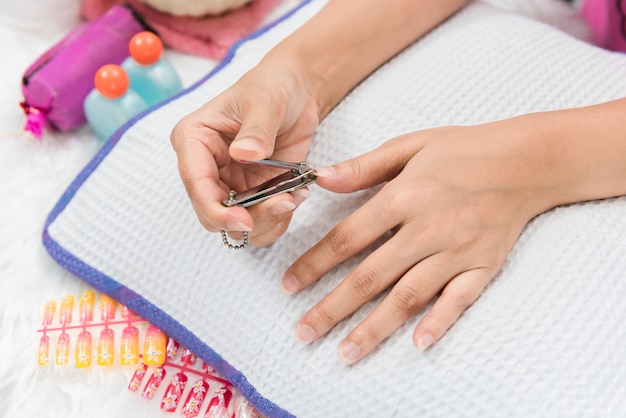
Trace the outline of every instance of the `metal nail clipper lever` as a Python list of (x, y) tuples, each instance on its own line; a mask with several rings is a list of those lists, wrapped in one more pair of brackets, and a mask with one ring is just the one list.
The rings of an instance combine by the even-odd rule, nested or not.
[(297, 163), (292, 163), (266, 159), (253, 162), (255, 163), (287, 169), (288, 171), (244, 192), (238, 193), (231, 191), (230, 196), (222, 202), (226, 207), (237, 206), (248, 207), (281, 193), (294, 191), (315, 183), (317, 176), (316, 171), (308, 166), (304, 161)]

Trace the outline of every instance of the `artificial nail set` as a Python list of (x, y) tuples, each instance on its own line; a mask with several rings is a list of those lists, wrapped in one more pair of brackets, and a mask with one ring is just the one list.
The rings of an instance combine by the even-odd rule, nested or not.
[[(38, 365), (43, 366), (53, 363), (58, 366), (67, 366), (73, 362), (76, 368), (83, 369), (95, 364), (102, 366), (110, 366), (115, 364), (136, 366), (128, 386), (128, 391), (141, 393), (142, 398), (149, 400), (160, 396), (160, 410), (173, 413), (180, 407), (180, 414), (187, 418), (202, 416), (206, 418), (247, 418), (260, 416), (231, 383), (221, 377), (212, 367), (201, 361), (189, 350), (167, 336), (156, 327), (107, 296), (87, 289), (80, 296), (77, 304), (73, 295), (66, 295), (60, 301), (50, 300), (45, 305), (41, 329), (36, 330), (41, 334), (38, 353)], [(140, 353), (140, 338), (143, 334), (143, 345)], [(167, 385), (163, 384), (171, 373), (172, 375)], [(54, 361), (50, 361), (50, 354), (54, 354)], [(115, 340), (119, 334), (119, 343)], [(116, 319), (118, 309), (120, 314)], [(193, 384), (188, 384), (193, 378)]]
[[(96, 316), (96, 293), (88, 289), (81, 294), (77, 304), (73, 295), (65, 295), (58, 304), (56, 300), (48, 301), (44, 310), (42, 326), (38, 331), (41, 335), (39, 343), (38, 364), (44, 366), (49, 363), (52, 345), (51, 336), (58, 334), (53, 353), (54, 364), (67, 366), (73, 355), (75, 368), (86, 368), (91, 366), (94, 362), (101, 366), (114, 364), (116, 359), (115, 338), (117, 333), (120, 337), (118, 357), (121, 365), (133, 365), (138, 363), (141, 356), (149, 364), (162, 364), (165, 356), (154, 356), (158, 352), (164, 353), (166, 338), (164, 333), (124, 307), (120, 306), (120, 319), (116, 318), (117, 302), (105, 295), (99, 295), (99, 316)], [(145, 328), (144, 337), (143, 354), (140, 353), (140, 328)], [(70, 350), (72, 341), (75, 341), (73, 354)], [(54, 321), (58, 306), (58, 324)], [(94, 336), (96, 341), (94, 354)]]

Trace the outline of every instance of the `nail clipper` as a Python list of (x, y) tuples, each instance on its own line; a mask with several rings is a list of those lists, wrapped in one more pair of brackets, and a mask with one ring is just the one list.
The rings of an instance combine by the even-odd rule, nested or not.
[(316, 171), (308, 166), (306, 162), (292, 163), (266, 159), (253, 162), (255, 163), (287, 169), (288, 171), (244, 192), (238, 193), (231, 191), (230, 196), (222, 202), (226, 207), (237, 206), (248, 207), (281, 193), (294, 191), (305, 187), (316, 182), (317, 176)]

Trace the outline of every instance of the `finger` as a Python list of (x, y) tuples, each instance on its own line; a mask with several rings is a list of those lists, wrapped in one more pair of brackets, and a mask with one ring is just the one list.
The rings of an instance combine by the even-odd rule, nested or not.
[[(393, 283), (401, 276), (403, 277), (394, 287), (390, 294), (372, 314), (351, 333), (352, 339), (348, 338), (348, 351), (354, 352), (354, 348), (358, 347), (360, 355), (365, 355), (426, 303), (442, 287), (446, 280), (454, 274), (454, 268), (448, 257), (436, 254), (427, 258), (410, 268), (394, 266), (396, 260), (384, 251), (378, 251), (369, 257), (337, 287), (302, 317), (296, 328), (296, 337), (301, 342), (312, 342), (305, 339), (313, 336), (317, 338), (332, 329), (336, 324)], [(406, 247), (402, 241), (398, 246), (388, 246), (392, 253), (401, 260), (405, 254), (397, 253), (398, 248)], [(376, 258), (383, 261), (379, 270), (373, 270), (371, 260)]]
[(282, 288), (287, 293), (294, 293), (303, 289), (317, 280), (330, 269), (366, 248), (398, 224), (394, 209), (388, 206), (379, 193), (336, 226), (317, 243), (296, 260), (285, 272), (282, 279)]
[(339, 346), (338, 353), (340, 360), (348, 364), (358, 361), (367, 355), (428, 303), (455, 273), (455, 267), (448, 256), (440, 253), (429, 257), (411, 268), (398, 282), (375, 310), (351, 332)]
[(262, 233), (250, 238), (250, 242), (254, 245), (258, 247), (265, 247), (270, 245), (276, 241), (287, 230), (292, 216), (286, 216), (274, 223), (273, 222), (272, 228), (268, 229)]
[(422, 146), (413, 138), (410, 142), (407, 137), (399, 137), (394, 140), (385, 143), (376, 149), (355, 158), (347, 160), (335, 165), (316, 169), (318, 176), (317, 182), (319, 186), (334, 192), (346, 193), (369, 188), (390, 180), (400, 173), (408, 161)]
[(445, 287), (441, 295), (434, 305), (429, 313), (420, 321), (415, 330), (413, 336), (413, 343), (421, 350), (426, 350), (435, 342), (439, 340), (452, 325), (456, 322), (466, 309), (474, 303), (495, 274), (487, 269), (473, 269), (460, 274), (450, 281)]
[(208, 222), (204, 216), (201, 212), (196, 206), (194, 202), (192, 200), (192, 206), (200, 223), (207, 231), (212, 232), (219, 232), (221, 229)]
[(263, 247), (269, 245), (278, 239), (287, 230), (294, 212), (310, 195), (310, 191), (306, 189), (301, 189), (290, 193), (285, 193), (261, 203), (267, 205), (267, 209), (263, 206), (259, 212), (251, 212), (254, 218), (254, 222), (255, 226), (254, 230), (250, 235), (251, 242), (258, 247)]
[(273, 153), (275, 141), (280, 124), (283, 119), (283, 112), (277, 110), (275, 106), (270, 105), (258, 99), (257, 101), (242, 111), (242, 119), (239, 131), (231, 145), (229, 151), (232, 158), (238, 161), (250, 161), (261, 160), (270, 157)]
[[(253, 228), (253, 219), (244, 208), (226, 208), (221, 203), (228, 195), (230, 188), (220, 180), (218, 165), (223, 159), (229, 157), (224, 155), (227, 149), (221, 138), (213, 138), (215, 145), (210, 149), (206, 144), (192, 136), (181, 137), (179, 133), (177, 139), (172, 141), (175, 147), (178, 159), (178, 165), (180, 176), (198, 217), (203, 226), (209, 230), (220, 229), (228, 230), (249, 231)], [(209, 143), (213, 139), (208, 139)], [(208, 131), (210, 135), (212, 131)]]
[(289, 193), (282, 193), (252, 206), (247, 207), (254, 220), (255, 227), (250, 236), (250, 242), (258, 247), (263, 247), (272, 243), (286, 231), (293, 212), (296, 208), (293, 196)]

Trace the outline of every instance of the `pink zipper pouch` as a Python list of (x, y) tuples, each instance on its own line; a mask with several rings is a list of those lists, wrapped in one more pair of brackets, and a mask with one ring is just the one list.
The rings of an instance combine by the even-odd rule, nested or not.
[(40, 137), (44, 125), (59, 131), (66, 131), (83, 125), (86, 121), (83, 109), (83, 101), (93, 87), (93, 79), (97, 69), (106, 64), (120, 64), (128, 55), (128, 43), (135, 33), (149, 29), (137, 14), (132, 9), (122, 6), (113, 6), (98, 19), (79, 26), (72, 31), (59, 42), (39, 57), (25, 72), (22, 79), (22, 89), (24, 100), (21, 104), (27, 117), (25, 129)]

